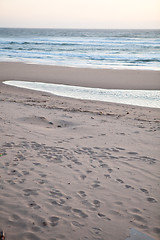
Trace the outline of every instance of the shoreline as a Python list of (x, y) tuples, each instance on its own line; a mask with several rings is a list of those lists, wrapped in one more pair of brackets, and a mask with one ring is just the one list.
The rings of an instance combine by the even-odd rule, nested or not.
[(106, 70), (115, 70), (113, 71), (119, 70), (126, 71), (124, 70), (130, 71), (128, 70), (137, 71), (148, 71), (155, 72), (153, 71), (160, 72), (160, 68), (146, 68), (148, 67), (143, 68), (139, 67), (140, 68), (133, 67), (135, 66), (130, 67), (130, 66), (125, 67), (121, 67), (115, 66), (117, 67), (109, 66), (108, 64), (108, 67), (102, 67), (99, 65), (100, 66), (88, 65), (58, 65), (46, 62), (32, 62), (18, 61), (12, 60), (14, 61), (9, 60), (5, 59), (7, 60), (0, 60), (0, 63), (21, 63), (29, 65), (51, 66), (55, 67), (70, 68), (85, 69)]
[(86, 100), (100, 102), (114, 103), (121, 104), (125, 104), (133, 106), (138, 106), (152, 108), (160, 108), (160, 100), (159, 102), (160, 91), (156, 90), (124, 90), (95, 88), (83, 87), (67, 85), (62, 84), (58, 84), (38, 82), (18, 81), (10, 80), (12, 81), (6, 81), (2, 82), (3, 84), (16, 87), (23, 89), (28, 89), (41, 92), (43, 93), (47, 93), (62, 97), (81, 100)]
[[(1, 214), (0, 223), (0, 230), (4, 231), (7, 240), (28, 238), (41, 240), (46, 239), (50, 240), (54, 238), (66, 240), (71, 239), (77, 240), (81, 239), (124, 240), (129, 237), (130, 231), (133, 228), (150, 236), (156, 240), (160, 238), (159, 217), (159, 210), (160, 205), (159, 186), (160, 152), (159, 147), (160, 109), (150, 108), (103, 102), (65, 98), (42, 92), (14, 87), (1, 83), (6, 80), (25, 80), (58, 83), (77, 84), (108, 87), (117, 84), (122, 87), (125, 82), (129, 88), (134, 86), (126, 82), (130, 77), (130, 73), (126, 71), (120, 72), (105, 70), (104, 72), (56, 67), (40, 66), (20, 64), (0, 63), (0, 128), (1, 132), (0, 145), (0, 210)], [(134, 72), (132, 77), (147, 77), (148, 81), (153, 74)], [(140, 82), (136, 81), (138, 85), (134, 87), (144, 87), (144, 79)], [(159, 88), (159, 81), (153, 81), (154, 87)], [(98, 76), (101, 76), (100, 83), (95, 82)], [(125, 76), (123, 84), (118, 82)], [(107, 82), (102, 81), (107, 78)], [(114, 83), (110, 81), (112, 77)]]

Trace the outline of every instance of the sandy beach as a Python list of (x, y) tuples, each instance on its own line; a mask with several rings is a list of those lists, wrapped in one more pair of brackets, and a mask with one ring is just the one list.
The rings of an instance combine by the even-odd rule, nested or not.
[(58, 67), (18, 63), (0, 63), (0, 185), (0, 230), (4, 231), (7, 240), (45, 240), (61, 239), (68, 240), (125, 240), (129, 235), (130, 229), (134, 228), (150, 236), (156, 240), (160, 239), (160, 153), (160, 109), (147, 108), (128, 105), (71, 99), (52, 95), (47, 93), (18, 88), (5, 85), (1, 82), (8, 80), (21, 80), (74, 85), (76, 86), (95, 87), (110, 89), (160, 89), (160, 71), (86, 69), (63, 67)]

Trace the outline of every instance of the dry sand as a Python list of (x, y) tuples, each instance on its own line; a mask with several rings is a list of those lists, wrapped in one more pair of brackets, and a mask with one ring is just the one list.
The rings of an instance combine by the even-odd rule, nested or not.
[(159, 147), (160, 141), (160, 110), (156, 109), (117, 104), (77, 100), (55, 96), (50, 94), (13, 87), (2, 84), (2, 80), (27, 80), (109, 88), (117, 87), (122, 88), (133, 89), (159, 89), (160, 84), (158, 78), (159, 72), (143, 71), (130, 71), (82, 69), (32, 65), (28, 65), (17, 63), (0, 63), (0, 154), (0, 227), (6, 234), (6, 240), (40, 239), (91, 240), (123, 240), (129, 236), (130, 228), (134, 228), (151, 236), (157, 240), (160, 239), (160, 196), (159, 192), (160, 186), (160, 151)]

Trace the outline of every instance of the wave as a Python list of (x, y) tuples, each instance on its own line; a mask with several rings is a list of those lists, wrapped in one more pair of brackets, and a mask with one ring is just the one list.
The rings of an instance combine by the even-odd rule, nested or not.
[(59, 30), (46, 30), (42, 29), (38, 30), (33, 29), (31, 30), (27, 29), (17, 30), (14, 29), (5, 31), (0, 29), (0, 59), (4, 59), (8, 58), (12, 60), (17, 59), (20, 61), (34, 61), (32, 62), (40, 61), (52, 64), (78, 66), (94, 66), (98, 67), (115, 66), (127, 66), (144, 68), (142, 67), (157, 67), (160, 61), (158, 50), (160, 47), (160, 31), (147, 31), (149, 30), (142, 31), (132, 30), (134, 31), (126, 30)]
[(160, 63), (160, 59), (154, 58), (152, 59), (139, 59), (132, 61), (129, 62), (131, 63), (150, 63), (155, 62)]
[(5, 47), (1, 49), (9, 50), (12, 50), (14, 48), (10, 47)]

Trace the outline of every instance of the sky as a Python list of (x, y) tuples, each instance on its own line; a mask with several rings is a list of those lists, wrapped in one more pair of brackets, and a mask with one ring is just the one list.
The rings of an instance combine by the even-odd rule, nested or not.
[(160, 29), (160, 0), (0, 0), (0, 27), (15, 27), (38, 28), (90, 28), (113, 29)]

